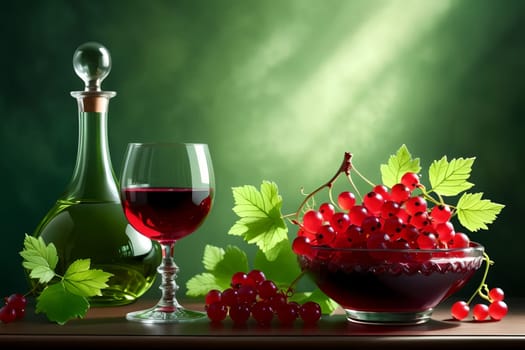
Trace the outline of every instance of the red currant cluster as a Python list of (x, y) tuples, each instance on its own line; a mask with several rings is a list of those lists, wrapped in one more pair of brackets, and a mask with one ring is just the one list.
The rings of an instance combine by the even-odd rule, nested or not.
[[(467, 248), (470, 243), (469, 237), (464, 233), (455, 231), (454, 225), (449, 221), (452, 215), (452, 211), (448, 205), (439, 203), (429, 205), (423, 194), (424, 190), (416, 173), (408, 172), (401, 177), (401, 182), (392, 186), (390, 190), (385, 186), (380, 184), (376, 186), (364, 196), (362, 202), (358, 203), (353, 192), (343, 191), (337, 196), (337, 203), (341, 210), (339, 212), (332, 203), (325, 202), (320, 205), (318, 209), (309, 209), (302, 215), (302, 221), (298, 221), (299, 229), (292, 247), (296, 254), (309, 255), (311, 246), (326, 246), (335, 248), (406, 249)], [(418, 188), (422, 190), (421, 195), (413, 192)]]
[(16, 293), (4, 298), (6, 304), (0, 308), (0, 320), (4, 323), (9, 323), (14, 321), (18, 319), (22, 319), (25, 315), (25, 310), (27, 303), (26, 297), (21, 294)]
[(254, 269), (247, 273), (241, 272), (233, 274), (231, 280), (231, 287), (221, 291), (213, 289), (206, 294), (205, 301), (205, 308), (209, 319), (213, 322), (222, 322), (228, 315), (235, 325), (245, 325), (251, 316), (260, 326), (269, 326), (276, 315), (282, 325), (292, 325), (298, 317), (306, 324), (314, 324), (321, 318), (321, 309), (318, 303), (309, 301), (301, 305), (292, 301), (288, 301), (287, 293), (279, 289), (273, 281), (266, 278), (262, 271)]
[[(504, 297), (504, 291), (500, 288), (493, 288), (488, 291), (488, 294), (485, 298), (491, 303), (489, 305), (482, 303), (475, 304), (472, 309), (472, 313), (474, 321), (483, 321), (489, 318), (493, 320), (500, 320), (505, 317), (508, 312), (508, 305), (503, 301)], [(459, 320), (463, 320), (470, 314), (470, 302), (458, 301), (451, 306), (451, 314), (454, 319)]]

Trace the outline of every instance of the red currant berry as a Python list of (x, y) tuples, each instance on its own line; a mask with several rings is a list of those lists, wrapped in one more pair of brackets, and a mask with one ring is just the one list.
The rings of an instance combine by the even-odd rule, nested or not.
[(411, 192), (410, 188), (401, 183), (399, 183), (394, 185), (391, 189), (391, 191), (390, 195), (391, 199), (399, 203), (403, 203), (404, 202), (410, 197)]
[(397, 216), (400, 210), (400, 207), (398, 203), (390, 200), (386, 200), (383, 204), (381, 208), (381, 214), (380, 214), (383, 219), (386, 219)]
[(337, 200), (339, 207), (343, 210), (347, 211), (351, 209), (355, 204), (356, 200), (355, 196), (352, 192), (346, 191), (342, 191), (338, 196), (338, 200)]
[(256, 301), (257, 295), (257, 293), (256, 288), (250, 285), (243, 285), (238, 289), (237, 293), (237, 297), (238, 303), (244, 303), (242, 302), (252, 303)]
[(335, 212), (335, 207), (330, 203), (325, 202), (320, 205), (319, 210), (322, 216), (325, 221), (330, 221), (332, 217)]
[(348, 215), (351, 223), (355, 225), (361, 226), (362, 222), (369, 214), (368, 210), (364, 206), (360, 205), (354, 205), (350, 210)]
[(486, 319), (487, 318), (489, 314), (488, 309), (489, 311), (489, 307), (485, 304), (476, 304), (473, 308), (472, 310), (473, 314), (473, 318), (478, 321), (482, 321)]
[(447, 205), (437, 205), (432, 208), (430, 215), (435, 223), (444, 223), (448, 221), (451, 217), (451, 210), (449, 206)]
[(419, 231), (415, 226), (408, 224), (410, 225), (405, 225), (402, 231), (401, 232), (401, 238), (408, 242), (412, 242), (416, 241), (419, 235)]
[(465, 248), (469, 247), (470, 243), (470, 240), (468, 236), (464, 233), (460, 232), (456, 232), (452, 241), (451, 247), (454, 248)]
[(268, 326), (271, 322), (274, 316), (274, 311), (268, 303), (264, 301), (257, 301), (252, 307), (251, 312), (252, 316), (256, 321), (258, 325), (263, 326)]
[(399, 237), (404, 227), (403, 224), (402, 220), (395, 216), (389, 218), (384, 221), (382, 229), (386, 233), (391, 237)]
[(361, 227), (353, 224), (351, 224), (344, 233), (338, 234), (336, 235), (336, 239), (334, 242), (334, 246), (338, 248), (346, 248), (355, 247), (366, 240), (365, 235), (364, 235)]
[(231, 287), (235, 289), (237, 289), (244, 285), (246, 285), (248, 282), (248, 277), (246, 273), (244, 272), (237, 272), (233, 274), (231, 280)]
[(4, 305), (0, 310), (0, 320), (4, 323), (10, 323), (16, 320), (17, 318), (16, 310), (11, 307), (8, 305)]
[(311, 257), (313, 255), (312, 248), (311, 244), (309, 239), (303, 236), (298, 236), (293, 240), (292, 247), (293, 252), (298, 255), (303, 255)]
[(267, 299), (268, 303), (269, 303), (273, 310), (277, 310), (280, 306), (287, 303), (287, 298), (284, 293), (285, 292), (279, 291), (277, 293)]
[(452, 305), (451, 310), (451, 314), (453, 318), (457, 320), (461, 320), (465, 319), (468, 315), (470, 311), (470, 308), (468, 304), (464, 301), (457, 301)]
[(250, 316), (251, 312), (250, 304), (246, 303), (240, 303), (238, 304), (232, 305), (229, 310), (229, 315), (235, 325), (242, 325), (246, 323), (248, 320)]
[(248, 275), (249, 284), (255, 287), (260, 283), (265, 280), (266, 280), (266, 276), (265, 275), (262, 271), (256, 269), (252, 269), (247, 275)]
[(299, 310), (299, 314), (302, 320), (307, 324), (313, 324), (317, 322), (321, 317), (322, 311), (320, 305), (315, 302), (309, 301), (301, 305)]
[(383, 204), (385, 201), (382, 196), (382, 195), (377, 193), (373, 191), (367, 193), (363, 199), (363, 203), (366, 208), (367, 208), (369, 212), (374, 213), (379, 213)]
[(455, 233), (453, 224), (449, 221), (448, 221), (444, 223), (439, 223), (435, 226), (435, 230), (438, 235), (439, 240), (444, 243), (448, 243), (454, 240)]
[(411, 215), (414, 215), (419, 212), (426, 212), (427, 208), (427, 203), (425, 199), (419, 196), (413, 196), (415, 197), (410, 197), (405, 203), (405, 208), (407, 212)]
[(23, 319), (25, 316), (26, 311), (25, 308), (21, 308), (23, 309), (19, 309), (15, 310), (16, 315), (16, 319)]
[(215, 289), (209, 290), (205, 297), (205, 305), (209, 305), (215, 302), (217, 302), (221, 301), (221, 298), (222, 294), (219, 290)]
[(488, 294), (493, 303), (495, 301), (500, 301), (504, 299), (504, 291), (500, 288), (493, 288), (491, 289), (490, 289)]
[(264, 299), (268, 299), (273, 296), (278, 292), (278, 289), (274, 282), (270, 280), (265, 280), (258, 285), (257, 289), (259, 297), (264, 300)]
[(420, 184), (419, 176), (417, 173), (411, 172), (407, 172), (402, 176), (401, 181), (401, 183), (406, 186), (412, 190), (416, 189)]
[(303, 218), (303, 225), (304, 229), (310, 232), (314, 233), (318, 231), (321, 226), (323, 222), (323, 217), (322, 215), (319, 211), (312, 209), (309, 210), (304, 213)]
[(378, 231), (373, 233), (369, 235), (367, 240), (366, 243), (366, 247), (369, 249), (387, 249), (390, 243), (390, 237), (388, 234), (381, 232)]
[(24, 295), (16, 293), (15, 294), (11, 294), (6, 300), (6, 304), (16, 310), (25, 309), (26, 305), (27, 305), (27, 301)]
[(373, 216), (367, 216), (362, 222), (361, 227), (364, 234), (367, 235), (371, 234), (375, 232), (379, 232), (381, 228), (381, 223), (379, 218), (378, 217), (371, 215)]
[(508, 312), (508, 307), (506, 303), (504, 301), (500, 300), (501, 301), (495, 301), (490, 304), (488, 310), (489, 316), (494, 320), (500, 320), (505, 317)]
[(425, 230), (431, 225), (427, 212), (416, 212), (410, 219), (410, 224), (411, 224), (420, 230)]
[(428, 234), (421, 234), (418, 236), (416, 241), (419, 248), (420, 249), (429, 250), (438, 248), (437, 247), (437, 240), (434, 234), (430, 233)]
[[(345, 213), (341, 212), (336, 212), (332, 217), (330, 221), (330, 224), (335, 231), (335, 232), (340, 233), (345, 232), (348, 227), (349, 227), (351, 220), (349, 215)], [(355, 206), (350, 210), (352, 210), (359, 206)]]
[(381, 195), (385, 201), (386, 201), (390, 200), (390, 195), (387, 187), (383, 185), (379, 184), (379, 185), (374, 186), (373, 191)]
[(298, 311), (297, 306), (289, 303), (284, 303), (277, 308), (277, 316), (280, 322), (284, 325), (291, 325), (297, 319), (298, 315)]
[(327, 225), (322, 225), (318, 232), (316, 234), (316, 241), (317, 245), (331, 245), (334, 240), (336, 236), (336, 233), (332, 227), (333, 226)]
[(232, 288), (228, 288), (223, 291), (222, 292), (221, 298), (221, 302), (228, 306), (231, 306), (238, 303), (238, 291)]
[(206, 312), (209, 319), (213, 322), (219, 322), (225, 319), (228, 313), (228, 309), (226, 305), (224, 303), (220, 302), (215, 302), (211, 304), (206, 308)]

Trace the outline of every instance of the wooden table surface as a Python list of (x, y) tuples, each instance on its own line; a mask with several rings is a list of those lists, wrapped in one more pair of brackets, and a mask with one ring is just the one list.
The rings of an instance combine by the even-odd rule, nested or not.
[[(63, 326), (47, 321), (44, 315), (36, 315), (29, 309), (25, 319), (7, 324), (0, 324), (0, 349), (12, 349), (30, 346), (77, 349), (82, 348), (105, 348), (148, 349), (168, 348), (259, 349), (269, 349), (285, 346), (306, 349), (314, 348), (322, 350), (326, 348), (366, 349), (379, 348), (427, 349), (477, 349), (490, 348), (494, 349), (513, 348), (525, 349), (525, 299), (508, 300), (509, 313), (503, 320), (482, 322), (466, 321), (459, 322), (451, 319), (449, 312), (449, 307), (446, 303), (434, 311), (432, 319), (427, 324), (411, 326), (367, 326), (347, 322), (341, 313), (323, 317), (315, 326), (306, 327), (299, 321), (287, 328), (280, 326), (277, 321), (268, 328), (260, 328), (252, 320), (244, 327), (234, 327), (229, 319), (216, 326), (205, 319), (189, 323), (171, 324), (143, 324), (125, 320), (125, 313), (154, 305), (154, 301), (143, 300), (131, 305), (107, 308), (91, 308), (85, 318), (70, 321)], [(202, 304), (184, 304), (190, 308), (203, 311)]]

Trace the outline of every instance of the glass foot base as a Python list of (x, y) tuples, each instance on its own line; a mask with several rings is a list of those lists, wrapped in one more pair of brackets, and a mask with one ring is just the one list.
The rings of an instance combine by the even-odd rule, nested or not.
[(430, 309), (418, 312), (374, 312), (360, 311), (345, 309), (346, 319), (351, 322), (363, 324), (388, 325), (415, 325), (425, 323), (430, 320), (433, 310), (434, 309)]
[(186, 309), (180, 306), (174, 309), (158, 306), (152, 308), (128, 313), (126, 315), (127, 320), (145, 323), (169, 323), (188, 322), (197, 320), (206, 317), (206, 313)]

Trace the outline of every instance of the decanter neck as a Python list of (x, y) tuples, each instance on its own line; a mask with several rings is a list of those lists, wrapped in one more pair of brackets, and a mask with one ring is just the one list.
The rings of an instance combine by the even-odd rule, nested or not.
[(79, 134), (76, 164), (71, 181), (62, 199), (69, 202), (120, 202), (116, 178), (113, 169), (109, 149), (107, 132), (108, 102), (111, 97), (115, 96), (115, 92), (98, 92), (78, 91), (70, 94), (78, 100)]

